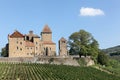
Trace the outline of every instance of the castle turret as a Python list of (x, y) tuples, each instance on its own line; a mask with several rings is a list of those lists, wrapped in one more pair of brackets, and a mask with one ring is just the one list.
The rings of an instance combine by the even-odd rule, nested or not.
[(67, 44), (67, 40), (66, 39), (62, 37), (59, 41), (59, 55), (62, 56), (67, 56), (68, 55)]
[(51, 29), (47, 26), (49, 25), (45, 25), (41, 33), (42, 42), (43, 41), (52, 41), (52, 33)]
[(48, 25), (45, 25), (41, 33), (41, 40), (44, 46), (43, 45), (44, 51), (43, 52), (45, 56), (55, 56), (56, 54), (56, 45), (52, 40), (52, 32), (50, 28), (49, 29)]

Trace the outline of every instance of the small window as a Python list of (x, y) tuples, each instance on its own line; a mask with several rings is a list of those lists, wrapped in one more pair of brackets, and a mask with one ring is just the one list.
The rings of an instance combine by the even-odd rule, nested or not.
[(38, 49), (36, 46), (36, 51)]
[(22, 48), (19, 49), (22, 51)]
[(32, 50), (32, 47), (31, 48)]
[(26, 54), (29, 55), (29, 53)]
[(22, 45), (22, 42), (19, 43)]
[(65, 43), (65, 41), (62, 41), (62, 43)]
[(17, 45), (17, 51), (19, 49)]
[(29, 49), (28, 47), (27, 49)]
[(37, 41), (36, 44), (38, 44)]
[(16, 43), (18, 44), (18, 40)]

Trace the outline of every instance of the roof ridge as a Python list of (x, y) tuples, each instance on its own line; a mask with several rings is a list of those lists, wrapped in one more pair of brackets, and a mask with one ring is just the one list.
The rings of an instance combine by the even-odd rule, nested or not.
[(24, 35), (18, 31), (16, 29), (13, 34), (10, 35), (11, 38), (17, 38), (24, 37)]
[(48, 25), (46, 24), (43, 29), (42, 32), (50, 32), (51, 33), (52, 32)]

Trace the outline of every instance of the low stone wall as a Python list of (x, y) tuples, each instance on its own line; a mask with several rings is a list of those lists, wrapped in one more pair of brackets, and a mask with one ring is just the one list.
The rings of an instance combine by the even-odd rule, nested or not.
[(0, 58), (0, 62), (17, 62), (22, 63), (20, 62), (29, 63), (34, 63), (47, 64), (53, 64), (62, 65), (60, 64), (65, 65), (78, 66), (79, 66), (78, 62), (72, 58), (70, 57), (30, 57), (32, 58), (28, 57), (22, 58), (23, 57), (11, 58), (3, 57), (5, 58)]
[(33, 62), (34, 60), (34, 58), (27, 58), (29, 57), (25, 58), (21, 58), (21, 57), (14, 58), (2, 57), (1, 59), (0, 57), (0, 62)]

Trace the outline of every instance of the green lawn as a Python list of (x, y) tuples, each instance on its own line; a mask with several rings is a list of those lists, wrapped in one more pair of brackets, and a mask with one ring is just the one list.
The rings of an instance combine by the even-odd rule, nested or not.
[(0, 80), (119, 80), (120, 78), (120, 77), (106, 73), (91, 67), (77, 67), (61, 65), (53, 65), (45, 64), (29, 63), (0, 63)]

